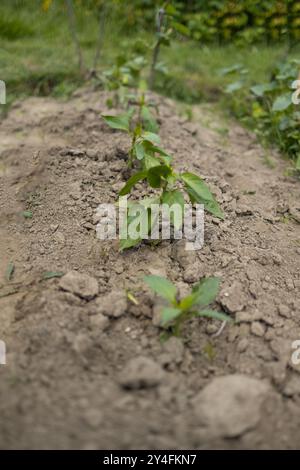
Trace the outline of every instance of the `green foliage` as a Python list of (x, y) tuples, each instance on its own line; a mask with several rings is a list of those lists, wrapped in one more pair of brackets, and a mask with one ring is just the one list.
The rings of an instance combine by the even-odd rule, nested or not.
[(228, 101), (229, 106), (235, 115), (241, 119), (249, 127), (254, 130), (264, 145), (268, 143), (277, 145), (282, 152), (290, 157), (294, 162), (296, 170), (299, 170), (300, 140), (300, 131), (299, 127), (300, 109), (298, 104), (292, 102), (292, 95), (299, 99), (299, 84), (297, 89), (291, 85), (297, 80), (299, 73), (300, 65), (300, 61), (293, 59), (278, 65), (273, 72), (271, 81), (266, 83), (261, 83), (253, 85), (242, 81), (240, 87), (233, 90), (232, 95)]
[[(213, 42), (235, 41), (239, 45), (246, 45), (263, 41), (276, 41), (287, 38), (291, 41), (296, 41), (300, 38), (299, 9), (299, 0), (287, 0), (283, 1), (273, 0), (243, 0), (239, 1), (225, 0), (210, 1), (200, 0), (189, 0), (189, 2), (178, 0), (165, 8), (172, 17), (172, 28), (178, 33), (184, 36), (189, 36), (202, 43)], [(152, 18), (148, 9), (144, 19), (144, 28), (151, 28)], [(142, 0), (135, 0), (136, 9), (140, 8), (146, 3), (149, 9), (149, 3)]]
[[(184, 195), (180, 189), (182, 184), (192, 204), (203, 204), (206, 210), (216, 217), (223, 219), (223, 214), (215, 198), (204, 181), (198, 176), (192, 173), (177, 174), (171, 164), (172, 158), (160, 145), (160, 136), (154, 131), (158, 131), (158, 125), (145, 100), (145, 95), (142, 93), (131, 100), (131, 104), (138, 109), (131, 107), (128, 112), (114, 116), (102, 115), (102, 117), (110, 127), (127, 133), (131, 139), (131, 146), (129, 152), (128, 164), (129, 168), (138, 166), (138, 171), (131, 176), (119, 193), (120, 197), (129, 194), (136, 184), (146, 180), (149, 187), (155, 190), (160, 190), (160, 194), (152, 201), (159, 205), (164, 204), (170, 207), (174, 204), (179, 204), (180, 214), (171, 211), (170, 221), (175, 229), (180, 229), (184, 216)], [(145, 199), (131, 205), (127, 211), (126, 228), (122, 230), (120, 246), (121, 251), (135, 246), (141, 242), (143, 238), (147, 238), (156, 219), (152, 213), (151, 204), (148, 205)], [(132, 238), (129, 232), (134, 227), (139, 228), (138, 237)]]
[(1, 14), (0, 19), (0, 37), (11, 40), (14, 40), (25, 37), (32, 36), (34, 32), (30, 25), (20, 19), (17, 18), (12, 15), (5, 14)]
[(182, 299), (179, 299), (177, 289), (175, 285), (167, 279), (159, 276), (144, 276), (145, 283), (157, 294), (168, 302), (166, 306), (162, 308), (161, 317), (161, 326), (166, 329), (172, 334), (179, 336), (183, 322), (193, 317), (206, 317), (224, 321), (233, 321), (230, 317), (225, 314), (206, 308), (213, 303), (218, 293), (220, 281), (218, 278), (212, 277), (203, 279), (194, 286), (191, 293)]
[(186, 173), (181, 174), (181, 178), (185, 185), (186, 190), (189, 196), (192, 203), (196, 203), (203, 204), (206, 210), (211, 213), (217, 217), (222, 219), (224, 218), (222, 213), (217, 202), (207, 186), (201, 178), (194, 174), (186, 172)]

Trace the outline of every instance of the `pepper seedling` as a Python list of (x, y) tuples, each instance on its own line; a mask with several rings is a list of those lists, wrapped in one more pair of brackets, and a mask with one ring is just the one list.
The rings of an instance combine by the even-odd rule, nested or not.
[(185, 321), (194, 317), (205, 317), (223, 321), (232, 322), (232, 319), (227, 315), (208, 308), (210, 304), (214, 302), (219, 290), (220, 283), (220, 279), (216, 277), (212, 277), (204, 278), (194, 285), (190, 294), (183, 298), (179, 299), (177, 288), (171, 281), (163, 277), (152, 275), (143, 277), (145, 282), (153, 292), (157, 294), (167, 302), (166, 306), (162, 308), (161, 315), (161, 326), (173, 335), (178, 336), (180, 335), (182, 325)]
[(128, 206), (127, 219), (126, 227), (129, 228), (131, 223), (136, 225), (136, 215), (139, 211), (143, 212), (142, 207), (145, 208), (144, 215), (145, 223), (140, 225), (145, 226), (144, 232), (140, 230), (140, 236), (135, 238), (130, 237), (128, 232), (121, 235), (120, 248), (121, 250), (132, 247), (141, 242), (143, 238), (147, 238), (156, 220), (155, 216), (151, 214), (151, 205), (157, 205), (166, 204), (171, 209), (175, 204), (180, 207), (180, 212), (172, 211), (170, 221), (174, 228), (180, 229), (182, 225), (184, 214), (184, 194), (176, 185), (180, 183), (193, 205), (196, 203), (203, 204), (205, 209), (216, 217), (222, 219), (224, 218), (218, 203), (206, 184), (200, 177), (192, 173), (185, 172), (178, 175), (170, 164), (156, 164), (149, 168), (145, 168), (131, 176), (119, 193), (120, 196), (124, 196), (130, 193), (133, 187), (139, 182), (146, 180), (150, 187), (154, 189), (161, 189), (160, 195), (135, 202)]
[(165, 163), (169, 163), (171, 159), (167, 153), (163, 149), (159, 147), (160, 139), (158, 133), (158, 125), (149, 107), (146, 102), (144, 92), (136, 99), (137, 100), (130, 102), (137, 107), (137, 113), (132, 106), (127, 112), (115, 116), (109, 115), (102, 115), (102, 117), (110, 127), (127, 133), (131, 139), (131, 146), (129, 150), (128, 166), (132, 168), (135, 160), (140, 161), (145, 168), (158, 164), (162, 161)]

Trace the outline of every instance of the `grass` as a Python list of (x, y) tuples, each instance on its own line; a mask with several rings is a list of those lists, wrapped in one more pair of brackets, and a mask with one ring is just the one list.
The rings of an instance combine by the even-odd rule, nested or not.
[[(52, 95), (63, 98), (68, 97), (82, 82), (73, 45), (68, 27), (67, 17), (62, 2), (54, 2), (48, 12), (42, 10), (40, 0), (31, 0), (30, 5), (23, 0), (4, 0), (1, 9), (0, 32), (1, 45), (0, 60), (1, 80), (5, 80), (7, 87), (7, 105), (0, 108), (4, 112), (15, 99), (35, 95)], [(175, 40), (169, 48), (162, 48), (160, 57), (166, 64), (169, 70), (167, 78), (156, 80), (156, 90), (190, 104), (203, 101), (218, 102), (224, 110), (227, 105), (223, 97), (224, 88), (233, 80), (231, 75), (222, 76), (219, 70), (240, 63), (246, 71), (245, 78), (250, 84), (268, 81), (275, 64), (287, 57), (287, 47), (284, 43), (273, 46), (261, 45), (257, 46), (237, 47), (232, 44), (224, 46), (214, 45), (207, 46), (191, 41)], [(106, 26), (102, 55), (100, 59), (100, 67), (104, 69), (113, 64), (116, 55), (132, 46), (136, 40), (136, 33), (125, 34), (115, 17), (110, 17)], [(78, 33), (87, 67), (92, 67), (98, 33), (98, 26), (96, 16), (84, 8), (77, 8), (76, 13)], [(151, 43), (154, 39), (148, 32), (141, 32), (138, 37)], [(289, 56), (297, 56), (299, 49), (295, 49)]]

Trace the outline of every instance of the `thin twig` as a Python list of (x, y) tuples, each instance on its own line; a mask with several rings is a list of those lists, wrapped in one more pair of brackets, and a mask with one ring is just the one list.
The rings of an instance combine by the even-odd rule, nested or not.
[(221, 326), (217, 332), (212, 335), (213, 337), (217, 337), (221, 335), (221, 334), (224, 329), (227, 322), (224, 320), (221, 325)]

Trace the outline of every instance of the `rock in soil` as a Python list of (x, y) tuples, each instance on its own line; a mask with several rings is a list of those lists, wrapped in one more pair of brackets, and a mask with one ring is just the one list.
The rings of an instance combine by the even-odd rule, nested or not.
[(163, 370), (160, 365), (153, 361), (152, 359), (140, 356), (129, 361), (122, 372), (120, 377), (119, 382), (124, 388), (129, 389), (136, 389), (151, 388), (159, 385), (163, 381), (165, 374)]
[(82, 274), (75, 271), (70, 271), (62, 277), (59, 284), (60, 288), (64, 290), (72, 293), (87, 300), (94, 298), (98, 293), (98, 283), (96, 279), (86, 274)]
[(203, 389), (199, 393), (193, 400), (193, 407), (201, 425), (205, 426), (209, 434), (213, 436), (221, 436), (229, 438), (236, 437), (253, 428), (258, 424), (261, 418), (261, 411), (264, 403), (268, 396), (270, 388), (266, 383), (246, 376), (238, 375), (230, 375), (216, 378)]
[(110, 317), (117, 318), (121, 316), (126, 313), (127, 307), (127, 299), (124, 291), (115, 290), (105, 295), (97, 300), (96, 304), (97, 304), (98, 313), (105, 315)]

